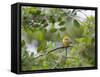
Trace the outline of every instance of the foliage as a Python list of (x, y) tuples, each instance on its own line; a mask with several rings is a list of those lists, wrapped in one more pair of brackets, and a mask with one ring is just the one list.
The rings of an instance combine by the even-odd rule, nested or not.
[[(81, 11), (77, 9), (68, 9), (50, 8), (31, 7), (22, 7), (22, 20), (21, 31), (22, 35), (21, 44), (21, 67), (23, 71), (30, 70), (38, 70), (45, 69), (66, 68), (85, 67), (91, 67), (95, 65), (95, 17), (93, 16), (88, 16), (85, 20), (81, 21), (78, 17), (78, 15), (77, 13)], [(63, 46), (62, 40), (64, 35), (68, 35), (73, 41), (73, 47), (69, 48), (67, 52), (68, 54), (67, 56), (65, 55), (66, 51), (63, 47), (63, 49), (59, 49), (48, 54), (46, 54), (47, 52), (60, 46)], [(34, 54), (35, 51), (31, 52), (27, 50), (29, 44), (33, 43), (36, 47), (35, 49), (37, 50), (37, 54)], [(37, 40), (37, 44), (35, 45), (34, 39), (36, 42)], [(39, 57), (38, 56), (42, 54), (45, 54)]]

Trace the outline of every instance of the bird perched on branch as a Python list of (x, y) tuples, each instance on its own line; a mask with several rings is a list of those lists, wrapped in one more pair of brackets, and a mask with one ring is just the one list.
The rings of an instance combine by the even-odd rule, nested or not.
[(64, 36), (63, 40), (63, 44), (66, 50), (66, 58), (67, 56), (67, 50), (71, 43), (72, 43), (71, 39), (67, 36)]

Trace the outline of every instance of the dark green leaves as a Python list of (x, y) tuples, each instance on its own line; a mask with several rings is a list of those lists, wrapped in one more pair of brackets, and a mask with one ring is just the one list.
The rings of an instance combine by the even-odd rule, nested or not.
[(74, 26), (79, 27), (80, 27), (80, 23), (75, 19), (74, 18), (73, 24)]
[(35, 13), (39, 15), (41, 12), (40, 10), (36, 10), (38, 11)]
[(65, 24), (65, 21), (61, 21), (59, 24), (59, 26), (61, 26)]
[(54, 24), (56, 22), (54, 17), (52, 16), (50, 16), (49, 19), (52, 24)]
[(50, 32), (55, 33), (57, 30), (58, 29), (52, 28), (51, 27)]
[(41, 24), (44, 24), (46, 21), (44, 18), (41, 22)]
[(60, 30), (61, 31), (65, 31), (67, 29), (65, 27), (61, 27)]
[(58, 18), (59, 23), (62, 19), (62, 17), (58, 17)]
[(46, 23), (41, 27), (44, 28), (48, 26), (48, 24)]

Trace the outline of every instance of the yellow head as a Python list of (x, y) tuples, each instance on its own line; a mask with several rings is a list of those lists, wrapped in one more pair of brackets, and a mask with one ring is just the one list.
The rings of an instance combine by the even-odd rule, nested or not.
[(71, 42), (71, 40), (68, 36), (64, 36), (63, 40), (63, 44), (65, 47), (70, 46)]

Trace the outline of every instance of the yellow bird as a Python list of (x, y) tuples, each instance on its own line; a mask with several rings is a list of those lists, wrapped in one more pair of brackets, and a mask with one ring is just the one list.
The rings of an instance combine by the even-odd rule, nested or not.
[(64, 36), (63, 41), (64, 48), (65, 47), (70, 46), (71, 42), (72, 43), (70, 38), (68, 36)]
[[(67, 50), (68, 48), (66, 47), (70, 46), (71, 42), (72, 43), (71, 39), (67, 36), (64, 36), (63, 40), (63, 44), (66, 50), (66, 57), (67, 57)], [(66, 58), (66, 59), (67, 59), (67, 58)]]

